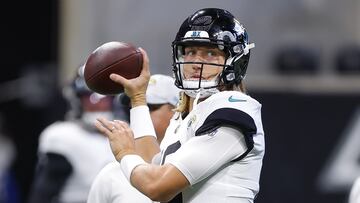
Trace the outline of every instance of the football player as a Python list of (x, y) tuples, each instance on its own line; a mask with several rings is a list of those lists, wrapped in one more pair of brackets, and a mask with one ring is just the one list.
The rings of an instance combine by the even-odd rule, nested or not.
[[(156, 138), (145, 98), (146, 86), (149, 76), (149, 60), (145, 51), (141, 48), (144, 58), (143, 69), (140, 76), (134, 79), (128, 80), (116, 74), (111, 74), (110, 78), (114, 81), (122, 84), (131, 100), (132, 108), (130, 112), (130, 127), (124, 122), (99, 118), (96, 124), (99, 130), (108, 136), (113, 153), (120, 165), (124, 175), (135, 188), (153, 200), (168, 202), (253, 202), (259, 190), (259, 182), (265, 148), (264, 135), (261, 118), (261, 104), (245, 93), (244, 80), (250, 56), (250, 49), (255, 46), (248, 41), (248, 35), (243, 25), (228, 11), (215, 8), (205, 8), (197, 11), (186, 19), (181, 26), (172, 45), (173, 49), (173, 70), (175, 77), (175, 83), (183, 92), (177, 111), (170, 123), (160, 147), (155, 142)], [(137, 149), (147, 148), (146, 153)]]
[(70, 104), (71, 108), (67, 116), (67, 120), (56, 122), (45, 128), (41, 134), (39, 140), (38, 154), (39, 154), (36, 173), (29, 200), (30, 203), (48, 202), (86, 202), (88, 194), (91, 184), (95, 177), (104, 166), (114, 160), (109, 145), (107, 138), (100, 133), (94, 126), (95, 119), (100, 116), (109, 119), (114, 119), (113, 112), (113, 97), (101, 95), (93, 92), (86, 86), (83, 74), (83, 66), (78, 69), (76, 76), (70, 85), (66, 86), (64, 90), (64, 95)]

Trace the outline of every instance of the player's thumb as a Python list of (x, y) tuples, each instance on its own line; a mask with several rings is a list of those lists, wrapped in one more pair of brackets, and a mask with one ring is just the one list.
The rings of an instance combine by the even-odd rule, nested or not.
[(129, 81), (125, 78), (117, 74), (111, 73), (113, 74), (110, 74), (109, 78), (116, 83), (121, 84), (123, 86), (127, 86), (128, 82)]
[(143, 75), (147, 77), (150, 77), (149, 61), (149, 58), (146, 51), (142, 48), (140, 47), (138, 48), (142, 54), (143, 58), (143, 66), (142, 68), (141, 75)]

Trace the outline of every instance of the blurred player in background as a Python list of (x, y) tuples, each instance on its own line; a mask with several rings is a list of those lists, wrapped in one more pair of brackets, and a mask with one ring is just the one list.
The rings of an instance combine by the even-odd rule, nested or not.
[[(182, 24), (173, 43), (173, 69), (177, 87), (184, 90), (176, 113), (170, 123), (160, 147), (156, 142), (156, 137), (145, 98), (146, 89), (150, 74), (149, 67), (149, 60), (145, 51), (140, 49), (144, 57), (143, 69), (140, 76), (134, 79), (128, 80), (116, 74), (111, 74), (110, 79), (123, 85), (127, 94), (130, 98), (132, 107), (130, 114), (130, 127), (124, 122), (99, 118), (96, 124), (99, 130), (108, 136), (113, 153), (118, 162), (125, 177), (133, 186), (152, 200), (167, 202), (226, 202), (249, 203), (253, 202), (259, 190), (259, 182), (265, 148), (264, 135), (261, 118), (261, 104), (246, 93), (243, 81), (247, 68), (250, 56), (250, 49), (254, 47), (248, 40), (248, 35), (242, 24), (230, 13), (222, 9), (211, 8), (200, 10), (189, 16)], [(147, 148), (147, 153), (140, 150)]]
[[(97, 176), (92, 186), (89, 194), (88, 203), (107, 203), (136, 202), (152, 202), (149, 198), (142, 194), (134, 188), (131, 185), (126, 179), (121, 170), (119, 163), (115, 161), (107, 165)], [(167, 128), (174, 113), (174, 110), (179, 100), (179, 89), (174, 84), (174, 79), (169, 76), (157, 74), (151, 76), (149, 82), (146, 93), (147, 106), (149, 107), (151, 119), (154, 124), (154, 126), (158, 142), (161, 142), (165, 134), (166, 128)], [(130, 99), (126, 97), (121, 97), (122, 104), (129, 106)]]
[(83, 76), (83, 66), (78, 69), (78, 73), (72, 83), (64, 89), (64, 95), (70, 104), (71, 109), (68, 113), (66, 121), (59, 121), (52, 124), (43, 131), (39, 138), (38, 161), (35, 177), (29, 199), (29, 203), (48, 203), (52, 202), (71, 203), (80, 203), (86, 201), (91, 184), (98, 173), (105, 165), (114, 160), (111, 152), (107, 138), (98, 132), (94, 125), (94, 121), (99, 115), (110, 119), (114, 119), (113, 110), (113, 96), (106, 96), (100, 95), (89, 90), (86, 85)]
[(350, 192), (349, 198), (349, 202), (347, 203), (360, 203), (360, 177), (358, 177), (354, 182)]

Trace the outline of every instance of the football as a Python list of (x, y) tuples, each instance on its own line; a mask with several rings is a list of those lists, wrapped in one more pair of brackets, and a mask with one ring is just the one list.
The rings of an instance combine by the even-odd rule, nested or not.
[(109, 77), (111, 73), (116, 73), (127, 79), (137, 78), (140, 74), (142, 69), (143, 60), (141, 52), (130, 43), (121, 42), (117, 42), (108, 42), (100, 46), (93, 51), (88, 58), (85, 64), (84, 71), (84, 75), (85, 81), (87, 85), (91, 90), (100, 94), (107, 95), (113, 95), (118, 94), (124, 91), (124, 87), (120, 84), (113, 82)]

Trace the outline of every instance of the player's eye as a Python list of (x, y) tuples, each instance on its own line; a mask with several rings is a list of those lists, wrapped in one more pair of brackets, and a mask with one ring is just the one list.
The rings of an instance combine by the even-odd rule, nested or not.
[(207, 53), (208, 58), (209, 57), (213, 57), (217, 56), (217, 53), (215, 51), (209, 50)]
[(212, 49), (208, 50), (204, 53), (204, 57), (208, 60), (214, 60), (218, 58), (220, 56), (218, 52), (214, 50), (210, 50)]
[(195, 55), (195, 50), (191, 49), (186, 49), (185, 52), (185, 56), (191, 56)]

